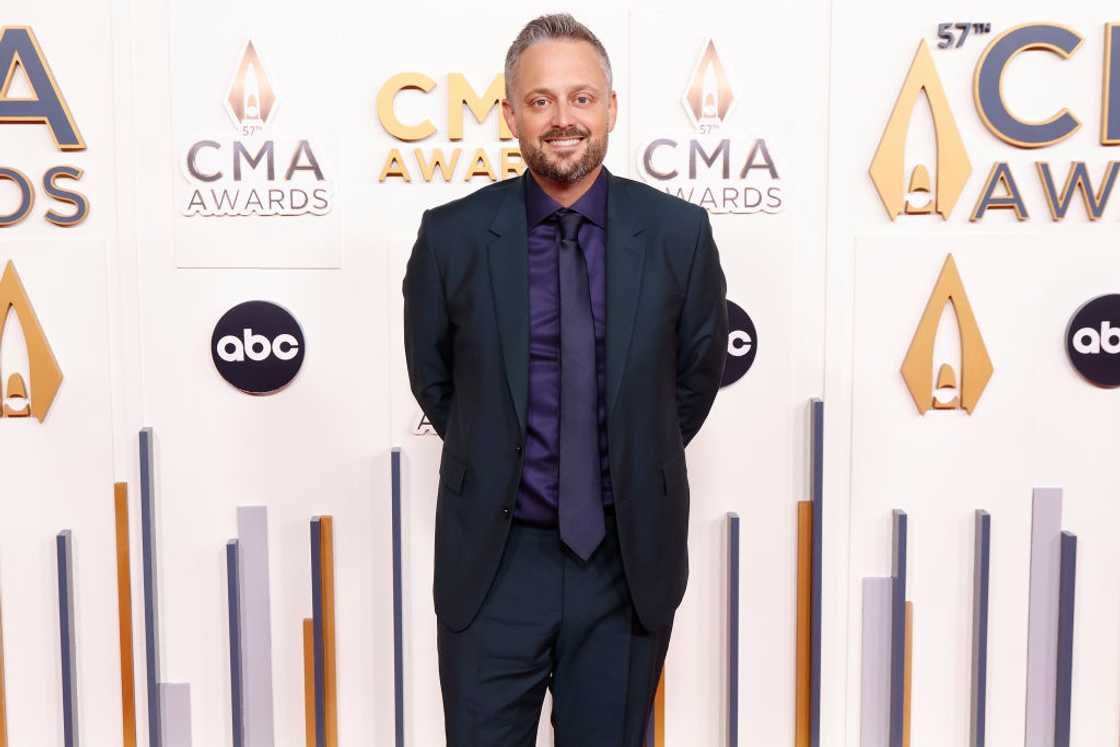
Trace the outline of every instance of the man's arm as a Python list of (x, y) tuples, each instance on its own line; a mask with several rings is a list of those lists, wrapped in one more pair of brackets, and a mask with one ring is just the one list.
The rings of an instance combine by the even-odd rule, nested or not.
[(699, 430), (711, 407), (721, 382), (728, 340), (728, 320), (725, 300), (726, 286), (708, 216), (705, 210), (701, 220), (691, 265), (685, 298), (678, 322), (677, 406), (683, 444), (687, 445)]
[(444, 283), (426, 235), (428, 214), (426, 210), (408, 264), (403, 284), (404, 306), (404, 340), (406, 361), (412, 391), (428, 419), (442, 439), (444, 437), (453, 393), (451, 328), (447, 313)]

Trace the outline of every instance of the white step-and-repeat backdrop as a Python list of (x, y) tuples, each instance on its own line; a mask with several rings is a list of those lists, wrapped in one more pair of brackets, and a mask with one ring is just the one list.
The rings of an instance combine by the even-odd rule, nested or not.
[[(434, 504), (440, 446), (408, 390), (401, 338), (401, 278), (422, 211), (522, 170), (497, 108), (505, 50), (525, 21), (553, 6), (418, 2), (383, 7), (337, 2), (39, 0), (0, 10), (0, 548), (0, 745), (150, 744), (149, 675), (166, 684), (163, 744), (235, 745), (240, 710), (246, 745), (308, 745), (305, 619), (322, 619), (316, 598), (332, 601), (329, 740), (346, 746), (443, 743), (431, 593)], [(726, 745), (1115, 744), (1120, 738), (1120, 609), (1114, 445), (1119, 443), (1120, 302), (1120, 277), (1111, 194), (1120, 165), (1120, 37), (1105, 6), (1018, 2), (983, 10), (955, 0), (919, 9), (885, 2), (699, 6), (576, 1), (568, 8), (598, 34), (611, 54), (620, 110), (606, 166), (709, 209), (733, 303), (743, 311), (728, 352), (747, 372), (723, 389), (687, 456), (692, 479), (691, 576), (666, 665), (662, 746)], [(825, 400), (818, 732), (798, 704), (798, 502), (812, 497), (810, 398)], [(729, 718), (728, 512), (739, 514), (737, 718)], [(310, 519), (332, 516), (327, 593), (311, 560)], [(127, 571), (135, 695), (122, 682), (120, 569)], [(231, 636), (259, 653), (262, 609), (270, 661), (231, 678)], [(128, 483), (130, 561), (119, 565), (113, 483)], [(253, 607), (231, 615), (226, 542), (240, 539), (241, 603)], [(975, 510), (989, 512), (991, 532), (978, 596)], [(243, 519), (242, 506), (267, 507), (267, 548)], [(151, 426), (154, 469), (142, 479), (138, 432)], [(878, 615), (875, 578), (893, 584), (888, 617)], [(893, 510), (906, 511), (905, 574), (895, 567), (901, 543)], [(158, 639), (149, 644), (148, 588), (157, 588)], [(391, 479), (392, 449), (401, 449), (399, 492)], [(976, 715), (978, 660), (987, 671)], [(144, 531), (142, 486), (153, 513)], [(539, 745), (552, 744), (545, 714)]]

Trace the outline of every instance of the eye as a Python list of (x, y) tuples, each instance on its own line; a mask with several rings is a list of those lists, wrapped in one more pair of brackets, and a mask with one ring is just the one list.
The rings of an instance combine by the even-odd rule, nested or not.
[(537, 98), (532, 101), (531, 105), (535, 107), (542, 107), (548, 103), (547, 99), (543, 98)]
[(576, 102), (583, 105), (589, 104), (592, 102), (592, 98), (586, 94), (581, 94), (576, 97)]

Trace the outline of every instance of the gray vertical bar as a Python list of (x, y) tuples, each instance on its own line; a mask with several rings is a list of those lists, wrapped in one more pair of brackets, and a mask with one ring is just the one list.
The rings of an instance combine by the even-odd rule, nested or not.
[(142, 552), (144, 599), (146, 671), (146, 700), (148, 721), (149, 747), (163, 747), (161, 721), (161, 702), (158, 683), (160, 678), (156, 561), (156, 548), (154, 502), (154, 465), (153, 432), (151, 428), (143, 428), (139, 434), (139, 457), (141, 492)]
[(192, 739), (191, 734), (191, 709), (190, 688), (189, 684), (181, 683), (160, 683), (158, 689), (160, 706), (163, 713), (163, 744), (167, 747), (190, 747)]
[(975, 516), (974, 578), (973, 595), (972, 670), (970, 737), (970, 747), (984, 747), (986, 734), (987, 665), (991, 538), (991, 517), (987, 511), (977, 510)]
[(393, 447), (391, 454), (392, 531), (393, 593), (394, 670), (395, 743), (395, 747), (405, 747), (404, 701), (403, 607), (402, 554), (401, 483), (401, 448)]
[(61, 661), (62, 704), (63, 716), (64, 740), (65, 747), (79, 747), (78, 715), (78, 701), (76, 667), (76, 641), (74, 627), (74, 601), (72, 536), (68, 529), (57, 534), (56, 541)]
[(238, 508), (238, 546), (240, 581), (240, 606), (242, 643), (241, 660), (245, 747), (273, 747), (274, 741), (270, 589), (267, 510), (265, 506), (244, 506)]
[(727, 513), (728, 531), (728, 584), (727, 593), (728, 617), (728, 747), (738, 747), (739, 665), (740, 542), (740, 517), (735, 513)]
[(231, 693), (232, 733), (234, 747), (244, 747), (244, 727), (242, 689), (242, 642), (240, 614), (239, 549), (237, 540), (230, 540), (226, 547), (229, 632)]
[(1036, 488), (1033, 492), (1027, 666), (1025, 747), (1053, 747), (1055, 733), (1054, 724), (1056, 701), (1057, 632), (1059, 607), (1060, 547), (1062, 492), (1060, 488)]
[(811, 565), (810, 653), (810, 747), (820, 747), (821, 676), (822, 642), (823, 538), (823, 514), (824, 510), (823, 491), (824, 411), (824, 402), (815, 397), (811, 402), (811, 486), (812, 516), (811, 539), (812, 550)]
[(313, 638), (316, 728), (316, 747), (326, 747), (325, 732), (325, 660), (323, 628), (321, 541), (321, 523), (319, 517), (314, 517), (310, 523), (313, 609)]
[(1060, 594), (1058, 632), (1055, 727), (1055, 747), (1069, 747), (1071, 728), (1072, 674), (1073, 660), (1077, 538), (1071, 532), (1062, 531), (1060, 542)]
[(902, 747), (904, 710), (905, 634), (905, 606), (907, 587), (907, 516), (904, 511), (894, 510), (892, 516), (892, 593), (891, 646), (890, 743), (891, 747)]
[(892, 622), (893, 578), (863, 578), (863, 587), (861, 673), (861, 747), (890, 747), (891, 668), (891, 626)]

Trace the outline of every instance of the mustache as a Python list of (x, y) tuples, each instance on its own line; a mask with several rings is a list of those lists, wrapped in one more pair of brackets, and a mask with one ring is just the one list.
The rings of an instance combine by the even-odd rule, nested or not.
[(565, 129), (551, 129), (541, 135), (539, 139), (543, 140), (553, 138), (584, 137), (589, 137), (589, 131), (579, 127), (573, 127)]

